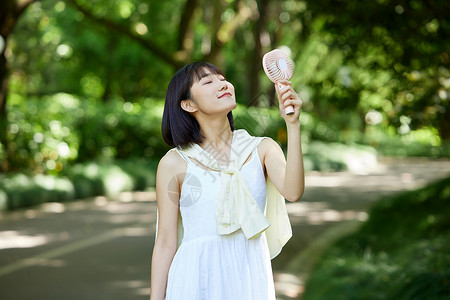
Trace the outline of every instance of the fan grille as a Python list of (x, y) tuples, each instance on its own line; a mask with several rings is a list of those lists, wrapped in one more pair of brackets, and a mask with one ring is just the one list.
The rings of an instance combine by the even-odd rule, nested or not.
[(293, 63), (285, 52), (279, 49), (275, 49), (265, 54), (263, 58), (263, 67), (266, 74), (271, 81), (275, 83), (281, 80), (288, 80), (292, 77), (293, 73)]

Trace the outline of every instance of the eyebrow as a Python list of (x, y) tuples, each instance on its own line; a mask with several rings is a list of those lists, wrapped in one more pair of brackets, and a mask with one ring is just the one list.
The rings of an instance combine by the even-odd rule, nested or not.
[(200, 78), (199, 81), (204, 78), (207, 77), (211, 76), (213, 74), (209, 73), (207, 73), (203, 74)]

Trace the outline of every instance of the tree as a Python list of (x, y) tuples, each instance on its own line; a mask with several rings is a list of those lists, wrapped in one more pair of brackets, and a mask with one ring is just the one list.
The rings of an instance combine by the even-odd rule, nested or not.
[[(125, 21), (104, 12), (113, 10), (112, 6), (108, 8), (104, 2), (96, 5), (90, 1), (68, 0), (71, 5), (81, 12), (88, 19), (103, 27), (139, 44), (157, 58), (176, 70), (185, 64), (195, 60), (207, 61), (216, 64), (220, 67), (224, 67), (224, 60), (225, 46), (231, 43), (237, 48), (241, 46), (236, 44), (234, 40), (243, 34), (247, 38), (247, 33), (252, 37), (251, 48), (244, 49), (246, 68), (240, 81), (248, 79), (245, 91), (248, 104), (255, 104), (255, 100), (260, 92), (259, 75), (262, 69), (261, 60), (263, 53), (275, 47), (274, 38), (278, 26), (272, 26), (272, 30), (267, 29), (271, 19), (278, 23), (278, 16), (280, 9), (280, 1), (262, 0), (258, 1), (250, 0), (225, 1), (218, 0), (201, 2), (197, 0), (173, 1), (166, 4), (151, 4), (159, 7), (177, 2), (181, 8), (175, 21), (177, 25), (174, 30), (170, 32), (170, 26), (163, 28), (164, 32), (150, 36), (133, 28), (133, 22), (130, 18)], [(152, 24), (150, 19), (142, 19), (137, 23), (144, 24), (146, 28), (158, 27), (158, 24)], [(132, 1), (135, 7), (139, 5), (139, 1)], [(166, 16), (166, 22), (171, 22), (170, 18)], [(262, 44), (261, 39), (267, 39)], [(240, 56), (234, 53), (232, 55)]]
[[(29, 5), (39, 0), (4, 0), (0, 12), (0, 34), (4, 41), (4, 49), (8, 48), (7, 47), (9, 38), (17, 22)], [(6, 117), (6, 107), (8, 84), (8, 72), (7, 59), (5, 53), (5, 49), (0, 55), (0, 117)]]
[[(109, 18), (100, 16), (91, 11), (93, 5), (86, 4), (87, 1), (81, 5), (79, 0), (70, 0), (68, 1), (88, 18), (102, 26), (119, 33), (140, 44), (146, 49), (174, 68), (178, 68), (191, 60), (193, 55), (192, 39), (193, 35), (193, 24), (196, 20), (195, 12), (200, 2), (196, 0), (188, 0), (185, 2), (179, 18), (179, 24), (176, 37), (176, 49), (168, 49), (167, 45), (158, 43), (151, 39), (146, 38), (141, 34), (132, 29), (129, 23), (122, 24)], [(250, 9), (241, 1), (236, 1), (234, 17), (225, 23), (220, 20), (221, 13), (224, 9), (222, 1), (216, 0), (212, 3), (214, 15), (211, 38), (211, 44), (208, 51), (196, 59), (210, 61), (214, 63), (218, 62), (218, 56), (221, 50), (226, 43), (233, 38), (235, 30), (253, 15)]]
[(6, 159), (0, 165), (0, 170), (5, 171), (8, 169), (8, 151), (6, 139), (7, 120), (6, 119), (6, 106), (8, 90), (8, 79), (9, 73), (6, 52), (8, 41), (18, 20), (23, 14), (29, 5), (39, 0), (4, 0), (1, 5), (0, 14), (0, 35), (4, 43), (4, 48), (0, 55), (0, 143), (3, 148), (2, 150)]
[[(321, 75), (310, 81), (316, 95), (315, 112), (322, 112), (321, 119), (330, 114), (330, 108), (358, 111), (362, 121), (367, 112), (374, 110), (383, 114), (387, 125), (403, 128), (400, 133), (428, 126), (436, 128), (441, 139), (450, 139), (449, 97), (450, 62), (448, 51), (450, 44), (450, 23), (448, 17), (450, 6), (449, 1), (428, 1), (424, 0), (404, 1), (360, 1), (356, 0), (338, 1), (323, 0), (314, 2), (308, 0), (306, 9), (300, 12), (297, 17), (302, 20), (309, 39), (316, 40), (325, 55), (319, 56), (317, 51), (309, 55), (322, 58), (317, 70), (309, 70)], [(328, 68), (328, 73), (323, 75)], [(324, 84), (329, 88), (324, 89)]]

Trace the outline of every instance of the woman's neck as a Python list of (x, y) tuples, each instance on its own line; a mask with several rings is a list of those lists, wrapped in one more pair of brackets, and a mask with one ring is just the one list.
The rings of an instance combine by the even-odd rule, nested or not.
[(207, 122), (198, 119), (202, 134), (205, 138), (202, 143), (199, 144), (203, 149), (208, 150), (208, 148), (213, 148), (212, 150), (216, 152), (223, 152), (228, 153), (230, 149), (233, 135), (228, 118), (226, 116), (225, 119), (208, 120)]

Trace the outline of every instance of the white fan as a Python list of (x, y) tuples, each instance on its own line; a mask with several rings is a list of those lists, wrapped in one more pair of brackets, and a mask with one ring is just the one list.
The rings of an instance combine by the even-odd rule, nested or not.
[[(267, 53), (263, 57), (263, 62), (262, 62), (264, 70), (269, 79), (276, 84), (281, 89), (283, 85), (278, 81), (283, 80), (288, 80), (292, 77), (293, 73), (293, 63), (285, 52), (279, 49), (275, 49)], [(287, 106), (285, 110), (286, 115), (290, 115), (294, 113), (294, 109), (293, 106)]]

